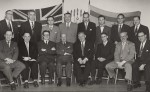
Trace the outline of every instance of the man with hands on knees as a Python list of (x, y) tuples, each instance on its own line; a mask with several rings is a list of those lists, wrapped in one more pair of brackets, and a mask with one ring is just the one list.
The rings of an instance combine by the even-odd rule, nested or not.
[[(4, 35), (5, 39), (0, 41), (0, 72), (1, 70), (9, 81), (10, 83), (11, 90), (15, 90), (16, 88), (16, 86), (14, 82), (17, 78), (18, 76), (22, 71), (23, 70), (25, 69), (25, 65), (16, 59), (18, 59), (18, 47), (16, 42), (11, 41), (13, 37), (13, 35), (12, 31), (6, 31), (6, 33)], [(13, 68), (13, 72), (12, 70)]]
[(123, 69), (123, 67), (126, 73), (125, 78), (128, 82), (127, 86), (127, 90), (130, 91), (132, 90), (131, 79), (132, 81), (132, 64), (134, 61), (135, 51), (135, 47), (134, 43), (131, 42), (127, 40), (128, 37), (127, 32), (121, 32), (120, 35), (121, 42), (117, 43), (115, 50), (114, 57), (114, 61), (107, 64), (106, 66), (106, 70), (107, 70), (111, 81), (115, 78), (115, 74), (114, 69), (119, 68), (119, 69)]
[[(31, 34), (29, 32), (25, 32), (23, 35), (23, 40), (25, 40), (21, 42), (21, 40), (18, 44), (19, 50), (19, 60), (23, 63), (25, 64), (26, 68), (27, 69), (24, 69), (22, 73), (21, 72), (23, 83), (24, 81), (24, 88), (29, 88), (28, 79), (31, 79), (28, 77), (31, 77), (34, 81), (33, 83), (34, 87), (38, 87), (39, 86), (37, 80), (38, 82), (38, 63), (36, 62), (37, 60), (38, 53), (37, 44), (33, 42), (30, 41), (31, 37)], [(31, 76), (29, 73), (31, 69)]]
[(39, 53), (38, 60), (40, 68), (41, 80), (42, 85), (43, 84), (45, 84), (45, 77), (46, 71), (48, 68), (49, 74), (49, 84), (52, 84), (53, 83), (52, 80), (54, 76), (54, 66), (56, 51), (56, 43), (51, 41), (50, 40), (50, 31), (46, 30), (45, 29), (42, 33), (42, 38), (43, 36), (42, 42), (41, 40), (38, 44), (38, 55)]

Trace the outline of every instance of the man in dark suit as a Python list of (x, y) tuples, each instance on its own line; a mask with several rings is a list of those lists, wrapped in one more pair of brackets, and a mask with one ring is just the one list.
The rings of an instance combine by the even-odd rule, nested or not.
[(102, 43), (98, 44), (97, 50), (95, 58), (96, 58), (96, 63), (98, 68), (97, 81), (96, 79), (97, 84), (100, 84), (102, 81), (103, 74), (106, 64), (107, 64), (112, 61), (113, 61), (114, 57), (114, 55), (115, 45), (109, 41), (108, 40), (108, 35), (105, 33), (101, 33), (101, 35)]
[(42, 27), (42, 32), (41, 33), (45, 30), (49, 30), (50, 32), (50, 41), (57, 43), (60, 42), (60, 32), (59, 27), (58, 27), (54, 25), (55, 19), (53, 16), (49, 16), (48, 18), (47, 16), (47, 25), (43, 26)]
[(119, 37), (120, 32), (127, 32), (128, 36), (128, 40), (131, 41), (130, 38), (131, 40), (130, 31), (131, 31), (129, 26), (125, 24), (124, 25), (125, 18), (124, 14), (118, 14), (117, 19), (118, 24), (117, 25), (113, 25), (111, 29), (111, 37), (110, 38), (112, 42), (116, 44), (121, 41), (120, 36)]
[(77, 24), (72, 22), (71, 21), (71, 13), (68, 13), (68, 12), (64, 14), (64, 23), (62, 23), (59, 25), (60, 33), (61, 34), (66, 34), (67, 38), (67, 42), (75, 43), (76, 42), (77, 32)]
[(140, 72), (141, 70), (144, 71), (145, 75), (144, 73), (145, 78), (146, 88), (146, 92), (150, 92), (150, 42), (147, 38), (147, 33), (144, 31), (142, 31), (138, 33), (138, 37), (140, 42), (136, 44), (136, 50), (137, 54), (136, 57), (136, 61), (134, 62), (132, 68), (133, 66), (133, 70), (131, 71), (133, 71), (132, 75), (133, 73), (132, 77), (133, 75), (132, 79), (133, 77), (133, 84), (134, 88), (140, 87), (141, 86), (140, 81), (140, 74), (141, 76)]
[[(16, 88), (16, 84), (15, 86), (14, 80), (16, 80), (16, 79), (21, 72), (21, 71), (25, 69), (25, 65), (16, 59), (18, 59), (18, 47), (16, 43), (16, 42), (11, 41), (12, 37), (13, 39), (13, 35), (12, 31), (6, 31), (5, 36), (4, 34), (5, 39), (0, 41), (0, 72), (1, 70), (9, 81), (10, 82), (11, 90), (15, 90)], [(12, 70), (13, 68), (13, 72)]]
[(74, 70), (76, 74), (76, 77), (77, 81), (81, 87), (82, 86), (83, 86), (87, 83), (89, 74), (90, 74), (90, 69), (91, 65), (90, 65), (93, 59), (94, 54), (94, 50), (93, 45), (89, 42), (85, 40), (86, 38), (86, 34), (85, 36), (84, 32), (79, 32), (78, 37), (79, 39), (80, 40), (75, 43), (73, 49), (74, 47), (73, 51), (74, 63)]
[(38, 51), (39, 57), (38, 55), (38, 60), (40, 67), (41, 81), (42, 79), (41, 83), (44, 84), (45, 84), (45, 76), (46, 70), (48, 67), (49, 75), (49, 84), (52, 84), (52, 80), (54, 76), (54, 66), (56, 51), (56, 44), (48, 39), (50, 39), (50, 32), (46, 30), (42, 33), (43, 40), (38, 43)]
[(138, 35), (138, 33), (143, 31), (144, 32), (146, 33), (148, 41), (149, 39), (149, 31), (148, 27), (141, 24), (140, 23), (140, 16), (135, 16), (133, 19), (134, 26), (131, 27), (131, 33), (130, 33), (132, 37), (131, 41), (135, 43), (139, 42)]
[(105, 16), (101, 15), (98, 17), (99, 25), (98, 27), (97, 25), (96, 32), (96, 43), (95, 41), (96, 46), (101, 43), (103, 42), (101, 37), (101, 33), (106, 33), (108, 36), (108, 40), (110, 40), (111, 30), (111, 28), (106, 25), (105, 24)]
[(69, 42), (66, 41), (66, 34), (61, 34), (61, 42), (57, 43), (56, 45), (57, 59), (56, 57), (57, 67), (57, 71), (58, 81), (57, 86), (61, 86), (62, 82), (61, 78), (62, 76), (62, 65), (66, 65), (65, 71), (66, 69), (66, 77), (67, 75), (66, 81), (66, 85), (69, 86), (70, 86), (71, 80), (72, 66), (73, 58), (72, 54), (73, 50), (73, 44)]
[(42, 27), (41, 23), (40, 23), (36, 21), (35, 20), (35, 16), (36, 18), (35, 14), (36, 16), (35, 11), (32, 10), (28, 12), (28, 16), (29, 20), (21, 24), (21, 29), (19, 33), (19, 41), (23, 41), (22, 37), (25, 32), (27, 32), (31, 34), (31, 42), (37, 43), (38, 42), (41, 40), (41, 31)]
[(5, 39), (4, 34), (7, 33), (5, 32), (9, 30), (13, 32), (14, 36), (13, 34), (13, 37), (12, 41), (18, 42), (18, 31), (19, 33), (18, 29), (18, 25), (14, 22), (12, 20), (13, 16), (13, 12), (11, 10), (7, 10), (5, 13), (5, 19), (0, 21), (0, 40), (4, 40)]
[(94, 45), (95, 44), (96, 34), (96, 24), (92, 22), (89, 21), (89, 18), (90, 16), (88, 12), (84, 12), (83, 15), (83, 22), (79, 23), (78, 26), (77, 34), (80, 32), (84, 32), (86, 36), (86, 41), (88, 41), (92, 44)]
[(30, 41), (31, 38), (30, 33), (26, 33), (28, 32), (24, 33), (23, 37), (24, 41), (19, 43), (18, 45), (19, 49), (19, 60), (23, 63), (25, 64), (26, 68), (27, 69), (24, 69), (22, 73), (21, 73), (24, 84), (24, 88), (29, 88), (28, 81), (29, 78), (30, 80), (29, 76), (29, 72), (31, 69), (31, 77), (34, 81), (33, 83), (34, 87), (38, 87), (39, 86), (37, 80), (38, 82), (37, 78), (38, 80), (38, 65), (37, 60), (38, 52), (37, 45), (35, 43), (31, 42)]

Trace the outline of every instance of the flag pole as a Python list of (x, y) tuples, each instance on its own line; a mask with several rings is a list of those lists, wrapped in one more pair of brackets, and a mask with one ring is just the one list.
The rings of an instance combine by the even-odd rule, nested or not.
[(90, 2), (91, 4), (90, 0), (89, 1), (88, 6), (88, 11), (90, 15)]
[(62, 22), (64, 22), (64, 0), (62, 0)]

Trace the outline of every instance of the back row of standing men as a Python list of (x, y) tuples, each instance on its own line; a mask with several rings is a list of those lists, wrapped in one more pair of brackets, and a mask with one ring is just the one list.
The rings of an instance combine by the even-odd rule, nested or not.
[[(47, 30), (48, 30), (50, 34), (50, 41), (56, 43), (60, 42), (61, 40), (61, 35), (65, 33), (66, 38), (66, 42), (72, 43), (72, 44), (76, 43), (74, 46), (74, 60), (79, 62), (81, 61), (80, 65), (81, 64), (82, 66), (82, 61), (86, 62), (87, 61), (92, 61), (87, 64), (86, 65), (86, 71), (90, 71), (91, 72), (92, 80), (94, 80), (95, 76), (95, 67), (89, 65), (95, 65), (95, 63), (93, 60), (94, 56), (94, 52), (98, 49), (97, 45), (103, 42), (102, 41), (101, 35), (106, 32), (106, 36), (108, 36), (109, 41), (115, 44), (116, 44), (121, 41), (120, 37), (120, 33), (122, 32), (126, 32), (128, 36), (128, 40), (136, 44), (137, 43), (139, 42), (138, 37), (138, 33), (143, 32), (146, 36), (148, 40), (149, 38), (149, 32), (148, 27), (145, 26), (140, 24), (140, 17), (138, 16), (133, 17), (134, 26), (133, 27), (129, 27), (129, 26), (124, 24), (125, 18), (124, 14), (119, 14), (117, 17), (117, 25), (113, 25), (112, 28), (109, 27), (105, 25), (105, 16), (101, 15), (98, 18), (99, 26), (96, 27), (95, 23), (89, 21), (89, 13), (85, 12), (83, 15), (83, 22), (79, 23), (78, 25), (75, 23), (71, 22), (71, 14), (69, 13), (65, 13), (64, 18), (65, 22), (59, 25), (59, 27), (55, 26), (54, 23), (54, 17), (50, 15), (47, 19), (47, 23), (49, 23), (45, 26), (42, 26), (40, 22), (35, 21), (35, 13), (34, 11), (30, 11), (28, 12), (28, 16), (29, 20), (21, 24), (21, 26), (19, 29), (15, 22), (12, 21), (13, 13), (11, 10), (7, 10), (5, 15), (5, 19), (0, 22), (0, 40), (6, 39), (4, 37), (5, 32), (9, 30), (13, 31), (14, 37), (12, 40), (17, 42), (20, 43), (25, 41), (21, 38), (26, 34), (24, 33), (29, 33), (31, 37), (30, 41), (35, 43), (36, 45), (42, 38), (40, 33), (44, 34), (46, 29)], [(74, 63), (75, 65), (75, 73), (74, 73), (77, 77), (77, 81), (80, 85), (84, 85), (87, 80), (89, 72), (82, 76), (82, 72), (78, 72), (83, 70), (79, 70), (78, 63)], [(81, 47), (81, 46), (77, 44), (83, 41), (84, 46), (85, 49), (87, 45), (87, 54), (85, 51), (81, 51), (85, 53), (79, 53), (80, 51), (78, 52), (78, 46)], [(83, 57), (81, 58), (77, 58), (82, 54), (81, 56), (89, 56), (89, 58)], [(58, 80), (58, 85), (61, 85), (61, 79)], [(41, 51), (43, 51), (44, 53), (44, 48), (43, 50), (41, 46)], [(45, 73), (40, 75), (44, 77)], [(42, 66), (41, 71), (43, 70), (45, 72)], [(84, 41), (88, 42), (86, 43), (86, 45)], [(69, 77), (68, 80), (70, 81)], [(40, 64), (43, 65), (43, 64), (44, 63)], [(79, 39), (76, 38), (78, 37)], [(48, 58), (51, 59), (53, 58)], [(44, 84), (44, 79), (43, 82)], [(95, 50), (94, 49), (95, 46)]]

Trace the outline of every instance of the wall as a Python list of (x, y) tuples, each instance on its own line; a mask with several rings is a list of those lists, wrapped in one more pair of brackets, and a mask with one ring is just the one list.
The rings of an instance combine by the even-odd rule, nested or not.
[[(102, 9), (113, 12), (125, 12), (140, 11), (142, 12), (141, 19), (141, 23), (149, 27), (150, 29), (150, 11), (149, 13), (150, 5), (150, 0), (91, 0), (91, 5), (95, 6)], [(62, 2), (62, 0), (0, 0), (0, 20), (4, 18), (5, 11), (9, 9), (33, 9), (47, 7), (53, 5), (58, 4)], [(86, 11), (88, 11), (88, 4), (89, 0), (63, 0), (65, 1), (64, 6), (64, 12), (69, 11), (73, 9), (78, 9), (76, 8), (82, 9)]]

